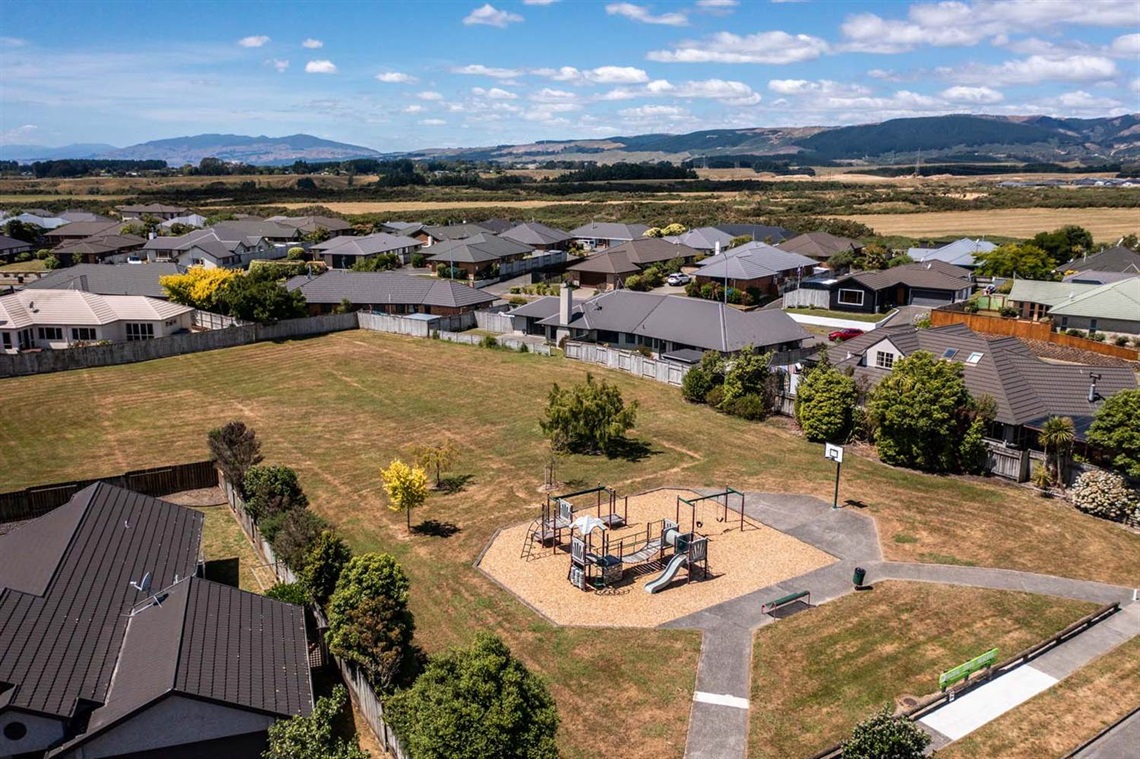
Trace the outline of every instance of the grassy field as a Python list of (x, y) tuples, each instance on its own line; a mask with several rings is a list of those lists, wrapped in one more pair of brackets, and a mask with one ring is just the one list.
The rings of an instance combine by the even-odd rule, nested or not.
[[(191, 507), (204, 514), (202, 552), (207, 561), (238, 559), (237, 586), (244, 590), (262, 594), (276, 583), (272, 567), (263, 567), (248, 540), (226, 505)], [(212, 577), (218, 581), (233, 585), (232, 578)]]
[[(937, 691), (938, 674), (991, 648), (1000, 648), (999, 658), (1024, 649), (1096, 609), (1094, 604), (1009, 592), (924, 584), (880, 583), (872, 591), (851, 595), (761, 629), (754, 638), (750, 758), (807, 756), (844, 739), (855, 725), (884, 704), (906, 696), (919, 697)], [(1008, 756), (1000, 751), (985, 756)]]
[(1010, 759), (1034, 759), (1045, 756), (1061, 756), (1137, 707), (1140, 691), (1140, 636), (1101, 657), (1048, 690), (938, 753), (939, 759), (985, 759), (998, 756)]
[(1088, 229), (1096, 240), (1115, 242), (1121, 236), (1140, 232), (1140, 213), (1134, 208), (1027, 208), (1018, 209), (890, 214), (870, 214), (841, 217), (868, 225), (880, 235), (903, 235), (916, 238), (936, 237), (946, 235), (1019, 237), (1024, 238), (1068, 224), (1076, 224)]
[[(562, 748), (567, 757), (604, 756), (620, 745), (629, 757), (682, 755), (699, 642), (696, 632), (552, 628), (471, 566), (497, 528), (535, 517), (544, 467), (550, 457), (537, 422), (551, 382), (570, 383), (584, 379), (587, 367), (561, 359), (352, 330), (302, 341), (259, 344), (131, 365), (0, 381), (0, 491), (203, 457), (208, 429), (240, 417), (258, 431), (267, 461), (295, 466), (314, 508), (337, 524), (357, 551), (384, 550), (397, 556), (412, 577), (418, 639), (431, 651), (466, 642), (477, 629), (496, 629), (527, 663), (546, 676), (563, 714)], [(1140, 536), (993, 480), (924, 476), (853, 455), (845, 464), (842, 497), (859, 499), (876, 518), (887, 556), (904, 560), (951, 561), (1008, 567), (1135, 585), (1140, 573)], [(636, 434), (649, 448), (638, 460), (567, 456), (558, 463), (559, 478), (574, 484), (606, 483), (628, 493), (660, 485), (699, 486), (728, 484), (738, 488), (811, 493), (830, 500), (834, 471), (817, 446), (804, 442), (783, 419), (751, 424), (682, 402), (677, 389), (598, 369), (641, 406)], [(377, 471), (413, 444), (433, 442), (451, 438), (462, 452), (454, 474), (469, 476), (464, 491), (434, 496), (412, 519), (453, 523), (459, 531), (448, 538), (406, 535), (403, 516), (386, 509)], [(606, 688), (606, 719), (598, 719), (598, 690)]]

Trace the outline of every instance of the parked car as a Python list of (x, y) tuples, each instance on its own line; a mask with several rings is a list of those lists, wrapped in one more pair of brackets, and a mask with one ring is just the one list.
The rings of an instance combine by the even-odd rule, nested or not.
[(844, 329), (833, 331), (828, 335), (829, 340), (833, 342), (842, 342), (858, 336), (864, 334), (864, 330), (853, 328)]
[(688, 284), (691, 280), (691, 277), (687, 274), (678, 272), (669, 275), (666, 280), (668, 285), (673, 286), (679, 286)]

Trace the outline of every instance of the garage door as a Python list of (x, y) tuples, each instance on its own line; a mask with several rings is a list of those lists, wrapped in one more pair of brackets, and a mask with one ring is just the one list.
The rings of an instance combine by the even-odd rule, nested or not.
[(934, 307), (945, 305), (953, 302), (953, 293), (939, 290), (917, 289), (911, 290), (911, 305)]

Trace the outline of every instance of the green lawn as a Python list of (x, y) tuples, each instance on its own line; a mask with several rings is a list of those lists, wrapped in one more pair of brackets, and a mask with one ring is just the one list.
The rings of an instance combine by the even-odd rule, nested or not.
[(47, 271), (43, 260), (34, 259), (26, 262), (5, 264), (0, 266), (0, 272), (12, 272), (16, 273), (33, 272), (38, 272)]
[(823, 309), (803, 308), (789, 308), (784, 310), (790, 314), (799, 314), (822, 317), (837, 319), (843, 319), (862, 322), (875, 323), (880, 321), (887, 315), (883, 314), (870, 314)]
[[(822, 447), (804, 442), (785, 418), (753, 424), (681, 402), (678, 389), (561, 359), (352, 330), (300, 341), (260, 344), (115, 367), (0, 381), (0, 491), (204, 457), (208, 429), (240, 417), (258, 431), (267, 461), (295, 466), (314, 508), (338, 525), (357, 551), (388, 550), (404, 563), (412, 579), (418, 639), (429, 651), (467, 642), (478, 629), (496, 629), (527, 663), (546, 676), (563, 713), (562, 750), (567, 757), (609, 755), (618, 746), (627, 757), (680, 757), (683, 750), (699, 643), (697, 633), (659, 630), (554, 629), (471, 566), (497, 528), (535, 517), (548, 449), (537, 423), (551, 383), (581, 381), (588, 370), (607, 378), (641, 404), (636, 434), (650, 449), (639, 461), (570, 455), (559, 462), (559, 477), (566, 482), (610, 484), (625, 494), (661, 485), (702, 486), (727, 484), (742, 489), (812, 493), (830, 501), (835, 467), (822, 458)], [(970, 562), (1135, 585), (1140, 564), (1140, 536), (1024, 491), (989, 480), (925, 476), (852, 454), (845, 462), (841, 497), (860, 500), (876, 518), (888, 558)], [(443, 440), (453, 439), (462, 456), (453, 474), (471, 476), (463, 492), (433, 496), (412, 519), (454, 523), (460, 530), (449, 538), (406, 535), (403, 515), (388, 510), (379, 484), (379, 469), (414, 444)]]
[(1097, 607), (1093, 604), (1019, 593), (924, 584), (888, 582), (879, 584), (871, 591), (854, 594), (758, 630), (754, 642), (750, 747), (750, 758), (807, 756), (843, 740), (855, 725), (883, 705), (906, 696), (919, 697), (937, 691), (938, 674), (997, 646), (1000, 660), (1052, 635)]
[[(276, 583), (272, 568), (263, 567), (246, 536), (226, 505), (191, 507), (204, 514), (202, 552), (207, 562), (207, 577), (233, 586), (235, 578), (240, 589), (262, 594)], [(236, 563), (237, 577), (233, 577), (234, 559)]]

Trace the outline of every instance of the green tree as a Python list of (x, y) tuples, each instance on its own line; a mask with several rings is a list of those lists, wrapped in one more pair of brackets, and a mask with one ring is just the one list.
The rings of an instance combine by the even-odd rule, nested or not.
[(253, 429), (248, 427), (242, 421), (236, 420), (210, 430), (207, 437), (208, 446), (212, 457), (228, 481), (241, 492), (244, 485), (245, 475), (249, 468), (261, 462), (260, 443)]
[(305, 254), (306, 252), (304, 248), (300, 246), (293, 246), (288, 249), (286, 257), (288, 261), (301, 261), (305, 259)]
[(719, 408), (729, 414), (751, 419), (763, 418), (770, 413), (774, 402), (773, 374), (770, 367), (772, 353), (759, 353), (755, 347), (750, 346), (741, 350), (727, 362), (727, 369), (722, 387), (723, 393)]
[(1047, 464), (1049, 460), (1051, 448), (1053, 453), (1054, 475), (1054, 482), (1058, 485), (1063, 487), (1064, 483), (1063, 472), (1063, 462), (1068, 455), (1076, 438), (1075, 426), (1073, 420), (1069, 417), (1050, 416), (1043, 425), (1038, 437), (1039, 442), (1043, 447)]
[(298, 508), (269, 517), (260, 524), (262, 534), (268, 538), (277, 559), (282, 562), (296, 573), (301, 574), (306, 568), (306, 562), (321, 533), (330, 528), (328, 523), (318, 515), (306, 508)]
[(410, 759), (553, 759), (559, 755), (555, 738), (559, 720), (556, 705), (543, 682), (514, 657), (500, 639), (488, 633), (478, 633), (470, 648), (454, 650), (433, 658), (411, 688), (396, 694), (386, 703), (386, 714)]
[(745, 234), (732, 238), (729, 243), (728, 248), (733, 248), (753, 241), (754, 239), (752, 235)]
[(814, 442), (825, 442), (842, 443), (848, 439), (853, 429), (855, 407), (857, 400), (857, 390), (854, 380), (836, 369), (830, 363), (825, 352), (819, 365), (809, 370), (800, 380), (796, 389), (795, 408), (796, 418), (807, 439)]
[(352, 558), (352, 552), (346, 542), (330, 530), (323, 530), (310, 548), (299, 582), (304, 588), (308, 598), (324, 608), (335, 589), (344, 568)]
[(304, 317), (306, 313), (306, 304), (304, 296), (299, 289), (290, 291), (275, 281), (263, 279), (250, 275), (232, 277), (220, 291), (218, 297), (224, 313), (239, 319), (264, 324), (272, 324), (282, 320)]
[(931, 737), (909, 719), (903, 716), (893, 716), (890, 705), (885, 705), (882, 709), (856, 726), (849, 739), (842, 744), (841, 759), (922, 759), (924, 751), (931, 741)]
[(713, 389), (719, 387), (723, 384), (726, 369), (724, 357), (718, 352), (709, 350), (704, 353), (699, 363), (688, 370), (682, 381), (682, 396), (685, 400), (695, 403), (705, 403), (708, 395)]
[(278, 582), (266, 591), (265, 595), (270, 598), (292, 604), (299, 605), (304, 605), (310, 600), (306, 590), (302, 584), (297, 582), (291, 583), (282, 583)]
[(354, 739), (345, 739), (336, 735), (336, 725), (347, 700), (347, 692), (343, 686), (339, 685), (333, 689), (332, 695), (317, 699), (311, 714), (278, 721), (268, 728), (268, 747), (262, 755), (263, 759), (368, 759), (368, 754), (361, 749)]
[(329, 624), (328, 641), (331, 651), (363, 668), (375, 686), (385, 691), (397, 684), (415, 653), (412, 647), (414, 617), (407, 607), (409, 586), (408, 578), (394, 558), (387, 554), (366, 554), (352, 558), (343, 569), (327, 607)]
[(1023, 244), (1007, 243), (990, 252), (977, 254), (974, 259), (978, 262), (976, 273), (982, 276), (993, 277), (1015, 277), (1025, 279), (1050, 281), (1056, 279), (1054, 272), (1056, 263), (1047, 252), (1032, 244)]
[(454, 466), (458, 459), (459, 450), (449, 438), (438, 443), (416, 447), (413, 452), (417, 465), (434, 473), (434, 487), (438, 489), (442, 487), (441, 473)]
[(56, 255), (49, 255), (43, 259), (43, 265), (46, 270), (55, 270), (61, 266), (61, 261)]
[(636, 400), (626, 405), (619, 389), (603, 380), (596, 382), (592, 374), (587, 373), (585, 382), (563, 389), (556, 382), (550, 391), (544, 419), (540, 420), (540, 426), (550, 441), (553, 450), (592, 454), (599, 453), (612, 454), (618, 445), (625, 440), (625, 433), (634, 426), (638, 404)]
[(4, 234), (15, 239), (32, 244), (36, 244), (42, 237), (44, 230), (37, 225), (16, 219), (11, 219), (3, 225)]
[(1097, 411), (1086, 437), (1088, 444), (1104, 451), (1108, 456), (1112, 468), (1132, 478), (1140, 478), (1140, 403), (1140, 389), (1131, 389), (1118, 392), (1106, 399)]
[(937, 360), (930, 352), (918, 351), (910, 356), (897, 360), (890, 375), (881, 381), (870, 397), (868, 407), (876, 432), (876, 443), (880, 457), (886, 463), (935, 472), (951, 471), (958, 467), (958, 456), (964, 429), (962, 414), (970, 409), (970, 397), (964, 382), (961, 363)]
[(270, 465), (268, 466), (253, 466), (248, 469), (243, 480), (243, 490), (245, 494), (245, 509), (256, 521), (297, 508), (305, 508), (308, 503), (300, 485), (296, 472), (290, 467), (282, 465)]
[(387, 469), (381, 469), (381, 476), (384, 488), (389, 500), (389, 506), (392, 510), (406, 513), (407, 530), (411, 531), (411, 511), (425, 503), (428, 495), (427, 477), (423, 467), (411, 466), (399, 459), (392, 461)]
[(398, 255), (394, 253), (378, 254), (378, 255), (359, 258), (351, 267), (351, 271), (368, 272), (372, 272), (393, 270), (400, 267), (401, 263)]
[(1033, 237), (1030, 243), (1046, 252), (1052, 260), (1055, 266), (1062, 264), (1093, 250), (1093, 238), (1090, 232), (1082, 227), (1075, 225), (1067, 225), (1050, 232), (1042, 232)]

